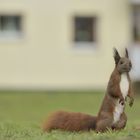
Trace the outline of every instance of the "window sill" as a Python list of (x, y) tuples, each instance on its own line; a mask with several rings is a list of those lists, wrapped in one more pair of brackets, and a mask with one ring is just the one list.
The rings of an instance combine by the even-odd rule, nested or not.
[(5, 34), (0, 34), (0, 43), (15, 43), (23, 41), (23, 36), (24, 35), (20, 34), (7, 35)]
[(97, 44), (95, 43), (86, 43), (88, 42), (84, 43), (83, 42), (81, 43), (75, 43), (72, 45), (72, 49), (73, 53), (78, 54), (82, 54), (80, 55), (84, 54), (82, 55), (91, 54), (92, 54), (96, 52), (97, 52), (98, 48), (97, 50)]

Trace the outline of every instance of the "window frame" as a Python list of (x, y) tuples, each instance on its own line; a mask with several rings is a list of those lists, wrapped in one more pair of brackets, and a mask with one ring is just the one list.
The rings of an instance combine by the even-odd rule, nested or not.
[[(72, 20), (73, 20), (73, 30), (72, 41), (74, 45), (73, 44), (74, 48), (80, 49), (83, 49), (84, 51), (87, 50), (91, 50), (97, 48), (97, 39), (98, 37), (97, 32), (98, 20), (97, 16), (87, 15), (78, 15), (74, 16)], [(85, 19), (83, 18), (87, 19), (90, 18), (88, 19), (92, 19), (92, 41), (76, 41), (76, 27), (75, 22), (76, 18), (81, 18)]]
[[(0, 29), (0, 41), (18, 41), (22, 39), (23, 37), (23, 30), (24, 32), (23, 27), (23, 18), (24, 18), (22, 14), (18, 13), (11, 13), (13, 14), (9, 13), (5, 12), (7, 13), (0, 13), (0, 21), (1, 19), (1, 17), (18, 17), (20, 21), (19, 22), (20, 25), (18, 25), (20, 29), (13, 31), (8, 31), (4, 30), (6, 31)], [(1, 25), (1, 21), (0, 22)]]
[[(135, 15), (136, 14), (136, 11), (138, 9), (139, 10), (139, 20), (140, 20), (140, 4), (139, 5), (133, 5), (133, 7), (132, 7), (132, 22), (133, 24), (132, 24), (132, 37), (133, 37), (133, 41), (134, 43), (139, 43), (140, 44), (140, 35), (139, 36), (137, 35), (138, 34), (138, 32), (137, 32), (137, 25), (138, 23), (136, 23), (137, 18), (136, 18), (136, 15)], [(138, 8), (139, 8), (139, 9)], [(140, 32), (140, 31), (139, 31)], [(140, 33), (139, 33), (140, 34)]]

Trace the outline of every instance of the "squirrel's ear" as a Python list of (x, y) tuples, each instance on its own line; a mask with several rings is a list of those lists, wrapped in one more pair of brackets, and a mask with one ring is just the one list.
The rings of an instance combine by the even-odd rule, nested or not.
[(125, 48), (125, 57), (129, 58), (129, 56), (127, 48)]
[(116, 48), (114, 48), (114, 56), (115, 64), (117, 65), (121, 57), (120, 56)]

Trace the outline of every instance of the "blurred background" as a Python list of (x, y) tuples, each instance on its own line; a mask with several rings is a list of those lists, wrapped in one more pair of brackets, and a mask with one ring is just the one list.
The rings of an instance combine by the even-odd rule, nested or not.
[[(0, 0), (0, 89), (1, 93), (14, 93), (12, 94), (1, 94), (1, 110), (5, 110), (5, 115), (0, 114), (1, 119), (4, 118), (15, 111), (25, 119), (27, 114), (32, 113), (31, 118), (40, 113), (36, 111), (42, 111), (37, 119), (39, 120), (40, 116), (45, 114), (45, 108), (43, 108), (47, 103), (48, 107), (48, 111), (46, 108), (46, 113), (55, 109), (68, 108), (77, 111), (92, 112), (96, 112), (96, 109), (93, 111), (88, 104), (93, 96), (95, 101), (97, 96), (88, 94), (86, 95), (64, 95), (70, 91), (91, 91), (96, 94), (95, 91), (105, 91), (110, 75), (114, 68), (113, 47), (116, 47), (122, 56), (124, 55), (124, 48), (127, 47), (133, 64), (133, 69), (131, 72), (131, 77), (137, 88), (140, 87), (140, 29), (140, 0), (107, 0), (109, 1), (99, 0), (36, 0)], [(39, 95), (34, 93), (46, 92), (48, 91), (61, 91), (67, 91), (62, 93), (62, 95)], [(87, 107), (75, 107), (78, 99), (82, 98), (80, 104), (87, 104)], [(95, 106), (100, 104), (102, 96), (97, 95), (99, 104), (94, 104)], [(30, 94), (29, 96), (20, 94), (20, 90)], [(35, 107), (33, 111), (32, 104), (33, 101)], [(67, 102), (70, 98), (73, 102)], [(86, 96), (89, 100), (85, 101)], [(17, 114), (12, 117), (16, 118)], [(53, 103), (53, 107), (51, 108), (52, 103)], [(61, 102), (64, 105), (60, 105)], [(23, 104), (25, 109), (23, 109)]]
[(1, 0), (0, 7), (0, 83), (0, 89), (33, 89), (53, 90), (64, 89), (68, 90), (87, 89), (104, 89), (108, 81), (110, 75), (114, 67), (113, 52), (112, 48), (115, 47), (123, 54), (124, 48), (128, 47), (132, 58), (133, 68), (132, 76), (133, 80), (140, 81), (140, 62), (139, 64), (140, 56), (140, 0), (110, 0), (106, 1), (92, 0), (81, 1), (83, 0), (61, 0), (57, 1), (53, 0), (26, 0), (22, 1), (16, 0)]

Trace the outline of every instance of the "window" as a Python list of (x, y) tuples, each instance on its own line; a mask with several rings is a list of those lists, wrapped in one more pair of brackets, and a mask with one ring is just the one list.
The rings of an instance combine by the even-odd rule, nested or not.
[(74, 20), (74, 42), (79, 43), (92, 43), (96, 41), (96, 18), (94, 17), (75, 17)]
[(4, 38), (2, 37), (6, 38), (9, 37), (7, 38), (12, 37), (12, 38), (15, 37), (20, 37), (22, 31), (21, 22), (21, 16), (15, 15), (0, 15), (0, 38)]
[(140, 6), (136, 5), (138, 6), (134, 6), (133, 11), (133, 37), (135, 42), (140, 42)]

